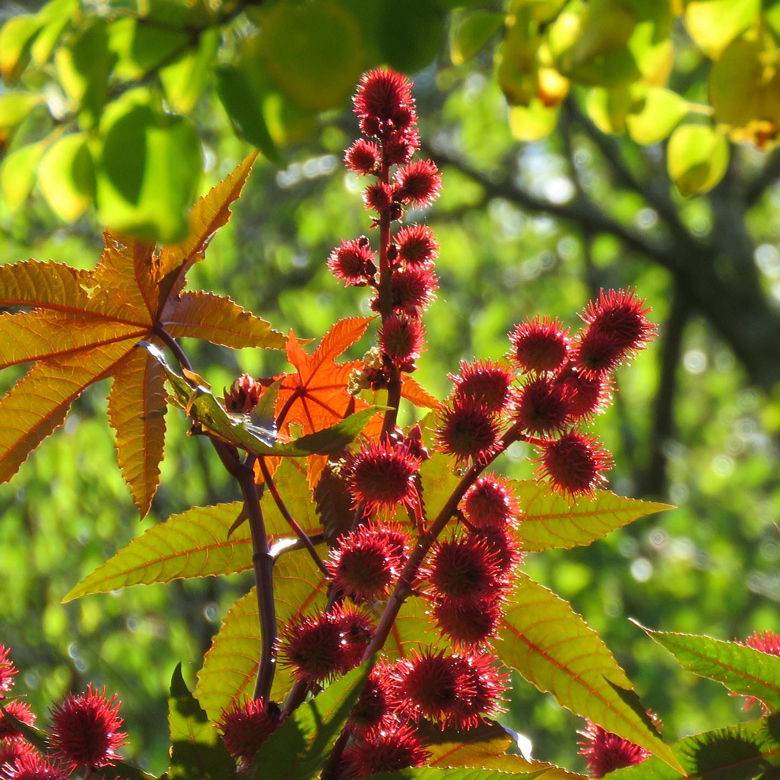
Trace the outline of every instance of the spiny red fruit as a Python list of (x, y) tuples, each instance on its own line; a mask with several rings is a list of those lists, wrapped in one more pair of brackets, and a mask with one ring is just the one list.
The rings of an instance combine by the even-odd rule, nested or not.
[(4, 780), (67, 780), (68, 774), (57, 767), (35, 752), (26, 752), (17, 757), (12, 765), (6, 765), (5, 772), (3, 776)]
[(465, 494), (461, 506), (467, 520), (472, 526), (479, 527), (494, 525), (503, 526), (517, 520), (520, 515), (520, 510), (514, 495), (509, 487), (507, 480), (492, 474), (487, 474), (482, 477), (478, 478)]
[(368, 141), (364, 139), (359, 139), (345, 151), (345, 165), (347, 169), (361, 175), (376, 173), (381, 160), (381, 153), (378, 145), (374, 142)]
[(411, 91), (411, 83), (404, 75), (389, 69), (375, 69), (363, 74), (353, 99), (356, 113), (360, 118), (369, 117), (384, 122), (388, 120), (401, 129), (414, 121), (413, 109), (414, 103)]
[(228, 411), (239, 414), (250, 414), (256, 406), (262, 393), (262, 388), (252, 377), (247, 374), (242, 374), (231, 386), (229, 390), (224, 390), (225, 406)]
[(548, 434), (563, 428), (568, 420), (569, 416), (569, 406), (565, 385), (557, 384), (551, 379), (543, 375), (528, 382), (519, 390), (514, 400), (513, 420), (518, 428), (522, 431), (534, 434)]
[(357, 741), (343, 753), (342, 765), (345, 777), (356, 780), (381, 773), (398, 771), (407, 768), (424, 766), (430, 755), (423, 745), (422, 741), (414, 728), (405, 725), (386, 731), (376, 731)]
[(584, 374), (569, 364), (555, 378), (555, 383), (564, 387), (568, 405), (569, 418), (573, 421), (587, 420), (605, 409), (609, 402), (612, 386), (610, 376), (605, 374), (593, 376)]
[(557, 440), (546, 445), (540, 458), (537, 472), (541, 477), (549, 480), (555, 490), (565, 495), (577, 496), (579, 495), (592, 496), (595, 489), (606, 481), (603, 472), (612, 468), (613, 463), (610, 455), (595, 437), (572, 430), (564, 434)]
[[(757, 631), (745, 640), (744, 644), (754, 649), (771, 655), (780, 656), (780, 635), (766, 629), (761, 635)], [(747, 696), (745, 702), (743, 709), (749, 709), (758, 701), (761, 705), (765, 715), (769, 713), (769, 708), (757, 698), (752, 696)]]
[(522, 554), (519, 544), (515, 539), (510, 525), (486, 525), (470, 531), (470, 535), (486, 544), (488, 548), (493, 555), (500, 574), (506, 577), (516, 565), (522, 561)]
[(14, 738), (6, 738), (0, 742), (0, 773), (10, 768), (16, 760), (24, 756), (37, 754), (35, 749), (29, 742), (19, 737)]
[(379, 333), (379, 344), (382, 351), (395, 365), (400, 366), (414, 362), (422, 352), (424, 344), (424, 330), (422, 324), (418, 318), (402, 314), (394, 314), (384, 320)]
[(441, 189), (441, 177), (435, 164), (430, 160), (417, 160), (396, 170), (394, 178), (396, 185), (396, 197), (402, 202), (416, 207), (420, 207), (430, 204), (438, 195)]
[(461, 360), (459, 376), (450, 376), (455, 385), (453, 393), (456, 401), (465, 402), (470, 402), (483, 407), (489, 412), (496, 413), (502, 411), (510, 396), (510, 391), (514, 378), (512, 373), (502, 365), (489, 360), (479, 361), (471, 363)]
[(508, 673), (500, 671), (495, 657), (487, 654), (470, 654), (457, 657), (457, 661), (464, 673), (471, 681), (475, 693), (471, 698), (461, 697), (456, 715), (452, 723), (460, 730), (468, 730), (476, 727), (486, 718), (494, 717), (505, 710), (501, 704), (502, 698), (507, 689)]
[(426, 718), (439, 722), (444, 727), (457, 721), (459, 709), (463, 704), (477, 694), (473, 676), (464, 669), (457, 656), (447, 655), (442, 651), (433, 654), (429, 649), (421, 654), (412, 649), (411, 659), (400, 659), (396, 664), (393, 694), (398, 708), (413, 719)]
[(120, 731), (123, 721), (119, 714), (120, 703), (116, 694), (110, 700), (105, 697), (105, 689), (98, 691), (89, 685), (86, 693), (78, 695), (69, 694), (64, 701), (54, 706), (51, 711), (51, 725), (49, 740), (54, 754), (71, 766), (104, 767), (113, 765), (120, 757), (118, 749), (126, 743), (126, 734)]
[(4, 698), (4, 694), (8, 693), (13, 687), (15, 674), (17, 674), (17, 670), (13, 662), (10, 658), (10, 649), (0, 643), (0, 699)]
[(366, 208), (375, 210), (380, 214), (388, 213), (393, 203), (394, 191), (391, 186), (383, 182), (378, 182), (364, 189), (363, 196)]
[(391, 277), (391, 296), (394, 309), (405, 313), (413, 317), (418, 317), (430, 304), (433, 300), (438, 280), (432, 268), (423, 266), (419, 267), (410, 267), (405, 270), (396, 270)]
[(474, 462), (485, 463), (495, 454), (499, 445), (500, 428), (499, 423), (495, 416), (479, 405), (465, 402), (455, 402), (452, 406), (442, 410), (440, 426), (437, 432), (437, 442), (440, 450), (447, 454), (454, 455), (460, 464), (471, 458)]
[(400, 570), (401, 558), (393, 552), (393, 548), (382, 528), (378, 526), (363, 525), (347, 535), (340, 538), (337, 547), (332, 551), (327, 566), (335, 585), (353, 600), (365, 601), (384, 596), (397, 577)]
[(328, 267), (333, 274), (347, 286), (364, 286), (369, 278), (376, 272), (375, 256), (366, 237), (361, 238), (348, 241), (342, 241), (341, 245), (332, 251), (328, 260)]
[(512, 347), (511, 357), (523, 371), (540, 373), (556, 371), (566, 362), (569, 349), (568, 328), (564, 328), (557, 320), (538, 316), (533, 319), (517, 325), (509, 336)]
[(395, 717), (390, 705), (390, 696), (392, 668), (387, 663), (381, 662), (371, 671), (355, 706), (352, 710), (348, 724), (352, 736), (365, 736), (378, 730), (387, 731), (395, 725)]
[(36, 716), (32, 712), (29, 706), (23, 701), (16, 699), (3, 705), (3, 711), (0, 711), (0, 740), (10, 738), (21, 737), (20, 733), (5, 716), (4, 712), (7, 712), (17, 720), (28, 725), (33, 725)]
[(484, 542), (470, 535), (459, 539), (446, 540), (437, 544), (433, 553), (428, 577), (436, 597), (460, 603), (470, 603), (480, 599), (497, 587), (500, 573), (493, 553)]
[(413, 155), (420, 147), (420, 138), (417, 130), (414, 126), (410, 125), (402, 132), (398, 132), (387, 135), (383, 140), (383, 152), (386, 165), (400, 165), (408, 163), (411, 159)]
[(394, 445), (386, 439), (379, 443), (371, 442), (364, 444), (360, 452), (348, 460), (345, 469), (350, 492), (356, 504), (363, 504), (368, 512), (380, 509), (393, 510), (399, 503), (412, 508), (417, 505), (418, 498), (414, 478), (420, 466), (420, 460), (409, 452), (408, 448), (403, 445)]
[(222, 736), (226, 748), (233, 758), (240, 762), (241, 768), (248, 768), (260, 747), (279, 725), (281, 713), (278, 706), (273, 702), (268, 702), (258, 699), (252, 699), (241, 704), (237, 703), (223, 714), (217, 726)]
[(413, 224), (400, 230), (395, 237), (394, 241), (397, 248), (399, 257), (409, 265), (417, 265), (426, 264), (434, 261), (438, 255), (439, 246), (431, 229), (425, 225)]
[(363, 652), (370, 639), (372, 627), (367, 615), (348, 604), (343, 604), (332, 611), (315, 617), (301, 616), (287, 623), (282, 633), (280, 655), (284, 663), (291, 667), (296, 678), (300, 681), (309, 683), (325, 681), (338, 674), (344, 674), (359, 663)]
[(641, 747), (610, 732), (605, 731), (602, 727), (588, 721), (586, 730), (580, 733), (586, 740), (578, 742), (582, 747), (579, 753), (585, 757), (591, 776), (595, 778), (601, 778), (615, 770), (636, 765), (646, 760), (651, 755)]
[(462, 603), (456, 600), (442, 599), (435, 601), (432, 612), (442, 633), (449, 636), (455, 647), (474, 649), (485, 645), (493, 638), (501, 615), (500, 592), (489, 597), (469, 603)]

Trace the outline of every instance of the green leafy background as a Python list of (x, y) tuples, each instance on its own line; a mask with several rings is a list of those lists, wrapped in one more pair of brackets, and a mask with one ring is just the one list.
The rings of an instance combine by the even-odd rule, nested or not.
[[(450, 36), (458, 63), (493, 35), (503, 3), (394, 2), (394, 14), (382, 2), (316, 1), (312, 18), (286, 17), (273, 2), (246, 11), (219, 43), (219, 68), (211, 67), (217, 44), (208, 33), (192, 37), (192, 27), (209, 21), (164, 19), (182, 32), (155, 39), (92, 22), (55, 53), (56, 78), (79, 109), (75, 118), (88, 146), (97, 127), (105, 144), (86, 153), (74, 134), (62, 136), (39, 100), (32, 100), (22, 126), (4, 142), (3, 202), (0, 206), (0, 262), (52, 258), (90, 269), (99, 257), (101, 218), (138, 233), (176, 237), (189, 198), (224, 177), (250, 148), (234, 129), (265, 150), (229, 223), (191, 274), (190, 287), (224, 292), (283, 332), (291, 326), (300, 337), (319, 337), (337, 318), (367, 312), (365, 293), (338, 287), (325, 268), (327, 253), (341, 239), (367, 232), (357, 179), (344, 173), (339, 159), (357, 130), (347, 110), (353, 84), (367, 63), (387, 61), (414, 74), (423, 137), (444, 164), (444, 195), (425, 216), (441, 243), (441, 290), (426, 319), (429, 346), (415, 378), (442, 398), (460, 358), (501, 356), (511, 324), (542, 311), (576, 327), (576, 313), (600, 286), (637, 286), (664, 332), (682, 332), (677, 343), (665, 336), (619, 374), (616, 404), (595, 425), (618, 461), (610, 483), (614, 492), (676, 505), (678, 509), (644, 518), (591, 545), (528, 555), (525, 570), (573, 604), (612, 649), (645, 703), (662, 716), (667, 742), (750, 717), (720, 684), (685, 673), (628, 618), (650, 628), (730, 639), (780, 625), (778, 434), (780, 427), (777, 352), (760, 348), (762, 334), (778, 327), (780, 204), (777, 156), (732, 144), (729, 174), (710, 196), (683, 197), (668, 184), (665, 145), (642, 147), (626, 136), (604, 135), (622, 98), (613, 84), (587, 101), (589, 121), (563, 110), (554, 134), (536, 144), (519, 141), (541, 120), (535, 103), (508, 108), (493, 66), (493, 43), (462, 64), (452, 65)], [(12, 646), (20, 670), (19, 687), (42, 717), (50, 701), (91, 681), (119, 692), (131, 738), (129, 752), (155, 773), (166, 769), (167, 686), (179, 660), (191, 690), (204, 653), (229, 608), (251, 586), (246, 574), (133, 588), (60, 603), (69, 590), (141, 532), (191, 507), (235, 501), (235, 489), (202, 439), (185, 439), (182, 415), (171, 411), (161, 487), (150, 514), (142, 523), (114, 462), (113, 441), (104, 420), (106, 389), (98, 386), (80, 398), (65, 428), (42, 445), (11, 484), (0, 486), (0, 641)], [(534, 757), (582, 770), (576, 743), (580, 721), (517, 677), (505, 723), (532, 740)], [(677, 28), (673, 86), (687, 100), (706, 104), (708, 63), (732, 42), (712, 39), (714, 29), (741, 35), (742, 18), (706, 24), (718, 2), (689, 2), (697, 15), (689, 36)], [(242, 371), (265, 376), (284, 369), (281, 353), (238, 351), (185, 342), (197, 369), (218, 390)], [(688, 275), (671, 275), (663, 260), (608, 230), (593, 232), (594, 214), (616, 220), (644, 241), (673, 242), (681, 230), (716, 247), (703, 260), (680, 244), (671, 257)], [(166, 104), (185, 118), (166, 115), (158, 88), (120, 89), (104, 110), (95, 68), (113, 67), (131, 87), (145, 67), (157, 67), (179, 39), (186, 50), (161, 68)], [(136, 211), (124, 208), (130, 188), (122, 150), (132, 148), (130, 128), (145, 127), (155, 185), (135, 179)], [(308, 24), (331, 31), (306, 57), (276, 42)], [(530, 480), (533, 467), (520, 447), (502, 465), (512, 478)], [(57, 19), (45, 21), (28, 54), (43, 59)], [(467, 6), (489, 13), (460, 33)], [(35, 97), (52, 74), (45, 72), (24, 87)], [(589, 207), (563, 217), (580, 192), (586, 193)], [(765, 3), (768, 31), (777, 30), (776, 6)], [(5, 391), (21, 372), (10, 368), (0, 376)], [(754, 314), (745, 333), (733, 312)], [(180, 199), (174, 211), (159, 207), (171, 193)], [(712, 173), (688, 167), (686, 182)], [(723, 284), (699, 292), (714, 272)], [(330, 92), (311, 87), (325, 73)], [(752, 57), (745, 44), (729, 57)], [(370, 343), (367, 336), (352, 352), (358, 357)], [(636, 111), (625, 121), (643, 129)], [(744, 119), (754, 108), (736, 106)]]

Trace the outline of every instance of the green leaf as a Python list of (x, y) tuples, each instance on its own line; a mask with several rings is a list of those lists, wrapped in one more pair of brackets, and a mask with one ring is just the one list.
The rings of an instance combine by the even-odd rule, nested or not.
[(346, 103), (360, 77), (364, 62), (362, 39), (359, 26), (354, 16), (334, 0), (320, 0), (315, 4), (298, 5), (291, 3), (278, 3), (262, 9), (262, 18), (259, 39), (259, 55), (265, 70), (272, 82), (305, 110), (320, 111), (341, 106)]
[(106, 99), (108, 90), (108, 77), (113, 65), (114, 55), (109, 51), (106, 21), (95, 17), (91, 22), (80, 30), (66, 45), (59, 48), (55, 55), (55, 62), (59, 79), (65, 93), (79, 110), (79, 121), (84, 129), (91, 129), (96, 125)]
[(666, 504), (647, 502), (620, 496), (605, 490), (596, 490), (593, 498), (581, 497), (576, 499), (566, 498), (555, 492), (548, 486), (533, 480), (511, 482), (512, 489), (523, 512), (522, 520), (517, 533), (524, 551), (535, 552), (557, 548), (569, 549), (574, 547), (585, 546), (642, 517), (674, 508)]
[(168, 720), (171, 740), (170, 762), (168, 773), (169, 780), (204, 780), (204, 778), (227, 778), (235, 773), (235, 763), (226, 750), (216, 730), (188, 688), (182, 676), (181, 665), (178, 663), (172, 677), (170, 691)]
[(362, 690), (364, 684), (373, 666), (373, 661), (368, 661), (331, 684), (311, 700), (301, 705), (269, 738), (258, 753), (248, 773), (250, 777), (259, 780), (300, 780), (318, 777), (332, 745), (341, 731)]
[(75, 221), (87, 208), (92, 201), (95, 189), (95, 177), (94, 164), (87, 143), (87, 136), (83, 134), (71, 134), (60, 139), (54, 143), (42, 158), (38, 171), (39, 186), (50, 206), (61, 219), (70, 222)]
[(30, 15), (18, 15), (8, 20), (0, 29), (0, 73), (7, 85), (14, 84), (26, 67), (29, 61), (31, 47), (41, 28), (41, 23), (37, 17)]
[(749, 27), (758, 20), (762, 0), (686, 0), (684, 20), (688, 33), (697, 45), (711, 58), (717, 59), (725, 47)]
[(130, 81), (139, 79), (167, 60), (190, 41), (190, 36), (184, 32), (155, 26), (130, 16), (119, 18), (108, 25), (108, 47), (116, 59), (113, 75), (119, 79)]
[(370, 407), (348, 417), (336, 424), (321, 431), (301, 437), (289, 443), (274, 444), (275, 435), (247, 423), (243, 417), (228, 414), (208, 388), (201, 385), (194, 387), (169, 367), (160, 349), (142, 340), (140, 344), (159, 360), (168, 377), (179, 405), (194, 420), (206, 430), (231, 443), (259, 456), (306, 457), (313, 454), (330, 454), (338, 452), (357, 437), (370, 420), (382, 407)]
[(685, 670), (721, 683), (734, 693), (757, 698), (773, 710), (780, 709), (780, 657), (775, 656), (735, 642), (726, 642), (709, 637), (656, 631), (641, 627), (651, 638), (671, 653)]
[(227, 65), (216, 69), (217, 92), (237, 134), (261, 150), (266, 157), (277, 165), (281, 165), (283, 160), (274, 140), (271, 136), (262, 111), (260, 96), (255, 93), (250, 79), (238, 67)]
[(42, 102), (42, 98), (38, 95), (30, 93), (18, 92), (9, 92), (0, 95), (0, 138), (4, 137), (7, 131), (12, 129), (21, 122), (34, 107)]
[(509, 107), (509, 120), (511, 135), (517, 140), (529, 142), (542, 140), (551, 134), (556, 128), (560, 106), (547, 107), (539, 98), (533, 98), (527, 107), (520, 105)]
[(526, 762), (518, 756), (507, 756), (506, 771), (494, 767), (492, 761), (490, 768), (476, 768), (445, 769), (433, 768), (405, 769), (397, 772), (372, 775), (372, 780), (500, 780), (505, 777), (526, 777), (530, 780), (576, 780), (584, 777), (541, 762)]
[[(228, 531), (243, 507), (241, 501), (206, 507), (195, 507), (181, 514), (173, 515), (165, 522), (154, 526), (135, 539), (72, 589), (63, 599), (63, 603), (91, 594), (105, 593), (139, 584), (147, 585), (168, 582), (174, 579), (224, 575), (252, 568), (252, 543), (248, 526), (239, 527), (228, 539)], [(272, 522), (267, 524), (267, 532), (271, 534), (284, 532)]]
[(14, 151), (5, 158), (0, 166), (0, 186), (5, 204), (12, 210), (19, 208), (27, 199), (34, 187), (36, 178), (35, 171), (39, 161), (47, 146), (46, 141), (24, 146)]
[(421, 724), (426, 748), (430, 754), (430, 759), (426, 762), (428, 766), (449, 768), (458, 767), (483, 767), (486, 760), (504, 755), (513, 743), (511, 736), (497, 723), (482, 722), (479, 726), (464, 732), (451, 728), (443, 730), (430, 724)]
[(385, 60), (391, 67), (409, 74), (417, 72), (432, 62), (441, 50), (444, 39), (447, 14), (443, 9), (430, 2), (419, 2), (419, 0), (380, 0), (379, 22), (378, 29), (380, 33), (379, 44), (381, 59)]
[(217, 26), (204, 31), (199, 38), (198, 45), (187, 50), (173, 62), (160, 69), (159, 76), (168, 102), (175, 111), (182, 114), (189, 114), (194, 108), (210, 77), (221, 39), (221, 32)]
[(505, 18), (504, 14), (492, 11), (477, 10), (464, 15), (453, 23), (450, 41), (450, 48), (451, 58), (454, 64), (461, 65), (469, 60), (482, 50), (504, 25)]
[(36, 17), (43, 25), (32, 44), (30, 52), (33, 61), (39, 67), (46, 64), (59, 41), (76, 16), (79, 6), (78, 0), (52, 0), (39, 11)]
[(506, 613), (500, 624), (496, 653), (504, 664), (516, 670), (543, 693), (551, 692), (560, 705), (645, 748), (679, 770), (679, 762), (655, 731), (629, 680), (601, 639), (565, 601), (520, 572), (514, 592), (508, 601)]
[[(780, 754), (780, 715), (775, 714), (765, 719), (719, 729), (684, 738), (673, 745), (672, 749), (687, 777), (708, 780), (748, 780), (759, 777), (769, 780), (776, 777), (778, 761)], [(619, 770), (610, 774), (610, 780), (680, 780), (684, 776), (655, 758), (651, 758), (636, 766)]]
[(124, 95), (107, 109), (100, 124), (104, 140), (97, 170), (97, 203), (100, 216), (110, 230), (152, 241), (174, 243), (186, 237), (188, 232), (187, 209), (193, 202), (202, 167), (201, 146), (195, 130), (183, 117), (165, 113), (153, 106), (150, 94), (141, 88)]
[(429, 613), (429, 602), (422, 598), (416, 597), (408, 597), (403, 604), (384, 647), (384, 652), (390, 659), (408, 657), (412, 648), (418, 649), (423, 646), (433, 650), (446, 649), (451, 645), (446, 637), (441, 636), (437, 624)]
[(623, 85), (610, 89), (595, 87), (588, 90), (586, 100), (586, 110), (589, 117), (602, 133), (617, 135), (622, 134), (626, 128), (626, 120), (634, 102), (631, 85)]
[(665, 88), (660, 87), (643, 85), (642, 96), (636, 100), (625, 120), (627, 131), (631, 138), (638, 143), (645, 145), (658, 143), (666, 138), (686, 115), (689, 109), (688, 103), (677, 93)]
[(682, 125), (675, 130), (670, 139), (667, 149), (667, 165), (669, 176), (683, 195), (692, 195), (707, 192), (717, 184), (725, 173), (728, 166), (729, 156), (728, 142), (724, 136), (708, 126), (700, 125)]
[[(262, 641), (256, 592), (254, 588), (231, 607), (205, 656), (203, 666), (199, 673), (195, 696), (214, 722), (227, 708), (252, 696), (262, 648)], [(319, 569), (303, 550), (281, 556), (275, 564), (273, 573), (277, 623), (279, 631), (289, 621), (300, 614), (321, 611), (327, 602), (327, 583)], [(280, 702), (291, 688), (293, 679), (289, 668), (278, 663), (270, 699)]]
[(460, 481), (458, 475), (453, 473), (450, 460), (447, 456), (437, 452), (431, 452), (431, 457), (424, 461), (419, 470), (422, 489), (422, 497), (426, 517), (429, 522), (433, 521), (444, 506)]

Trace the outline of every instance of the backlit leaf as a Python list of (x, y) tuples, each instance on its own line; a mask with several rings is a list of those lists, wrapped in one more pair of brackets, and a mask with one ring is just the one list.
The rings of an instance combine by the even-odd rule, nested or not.
[(131, 490), (142, 517), (147, 514), (159, 483), (160, 473), (159, 464), (163, 457), (165, 436), (165, 414), (167, 407), (167, 399), (164, 384), (165, 375), (157, 361), (143, 349), (134, 348), (130, 355), (125, 358), (115, 374), (108, 400), (108, 412), (111, 426), (116, 432), (116, 443), (119, 465)]
[(372, 776), (372, 780), (499, 780), (504, 777), (526, 777), (530, 780), (575, 780), (585, 776), (567, 772), (551, 765), (538, 762), (526, 762), (518, 756), (507, 756), (506, 759), (519, 759), (507, 763), (507, 771), (503, 772), (495, 768), (486, 768), (467, 768), (449, 769), (429, 768), (407, 769), (392, 773), (384, 773)]
[(126, 16), (111, 22), (108, 28), (108, 48), (117, 57), (113, 73), (116, 78), (128, 81), (138, 80), (154, 69), (161, 63), (170, 60), (171, 56), (189, 42), (190, 36), (184, 31), (173, 30), (169, 27), (162, 28), (140, 21), (134, 17)]
[(494, 11), (476, 10), (466, 15), (452, 26), (450, 45), (451, 58), (454, 64), (461, 65), (477, 54), (504, 25), (505, 15)]
[(197, 46), (187, 50), (174, 61), (159, 70), (159, 76), (168, 102), (177, 113), (188, 114), (193, 110), (208, 81), (221, 39), (221, 32), (218, 27), (205, 29), (200, 35)]
[(429, 767), (483, 767), (483, 762), (491, 758), (504, 755), (513, 742), (512, 738), (498, 723), (483, 722), (467, 732), (459, 731), (451, 727), (444, 730), (437, 727), (428, 726), (424, 731), (426, 748), (431, 754), (430, 760), (426, 762)]
[(93, 160), (88, 148), (86, 134), (70, 134), (56, 141), (47, 151), (41, 160), (38, 170), (39, 185), (47, 201), (55, 213), (62, 219), (69, 222), (75, 221), (87, 208), (93, 200), (95, 191), (95, 176)]
[[(217, 720), (225, 709), (252, 696), (262, 649), (262, 644), (256, 592), (254, 588), (231, 607), (205, 656), (203, 666), (199, 673), (195, 695), (212, 720)], [(297, 615), (315, 613), (323, 609), (326, 602), (327, 584), (320, 571), (305, 552), (298, 551), (282, 556), (274, 565), (274, 588), (278, 629)], [(271, 695), (272, 700), (280, 702), (292, 686), (292, 677), (288, 668), (278, 662)]]
[(523, 512), (517, 535), (525, 552), (535, 552), (555, 548), (570, 548), (587, 545), (611, 532), (647, 515), (673, 508), (665, 504), (646, 502), (620, 496), (605, 490), (596, 490), (593, 498), (581, 497), (574, 499), (561, 496), (549, 487), (534, 480), (512, 482), (512, 489)]
[(410, 375), (406, 374), (401, 374), (402, 386), (401, 393), (402, 397), (409, 401), (419, 408), (437, 409), (441, 406), (441, 402), (426, 390)]
[(510, 107), (509, 114), (510, 129), (514, 139), (522, 141), (538, 141), (545, 138), (553, 132), (557, 124), (559, 110), (558, 106), (548, 107), (539, 98), (533, 98), (528, 107), (519, 105)]
[(762, 0), (685, 0), (685, 24), (689, 34), (696, 44), (711, 58), (717, 59), (725, 47), (758, 19)]
[(631, 138), (638, 143), (648, 145), (658, 143), (667, 137), (688, 112), (689, 108), (688, 103), (677, 93), (662, 87), (654, 86), (643, 87), (641, 96), (634, 104), (630, 112), (626, 117), (626, 128)]
[(0, 139), (5, 139), (9, 131), (21, 122), (34, 107), (42, 102), (42, 98), (36, 94), (23, 92), (7, 92), (0, 95)]
[(438, 649), (445, 649), (449, 646), (449, 642), (446, 638), (441, 636), (434, 619), (428, 613), (429, 605), (424, 599), (412, 596), (406, 599), (391, 630), (384, 648), (385, 654), (391, 658), (398, 658), (409, 657), (411, 650), (414, 649), (420, 652), (425, 648)]
[(46, 148), (45, 141), (33, 144), (28, 144), (17, 149), (6, 156), (0, 165), (0, 185), (2, 189), (3, 200), (9, 209), (16, 210), (25, 202), (32, 191), (36, 180), (36, 170), (38, 163)]
[(186, 292), (169, 303), (162, 313), (160, 322), (173, 337), (186, 337), (202, 339), (237, 349), (249, 347), (283, 348), (285, 341), (284, 335), (272, 329), (269, 323), (245, 310), (229, 298), (205, 292)]
[(552, 693), (560, 705), (645, 748), (673, 767), (681, 767), (670, 749), (657, 735), (629, 680), (601, 639), (568, 604), (521, 572), (500, 624), (496, 653), (505, 665), (516, 670), (541, 691)]
[(88, 306), (89, 297), (85, 287), (90, 281), (91, 276), (89, 272), (76, 269), (65, 264), (52, 261), (42, 262), (32, 260), (25, 262), (0, 265), (0, 307), (33, 307), (74, 313), (82, 310)]
[(182, 676), (180, 663), (178, 664), (171, 679), (168, 721), (171, 741), (170, 762), (168, 772), (169, 780), (201, 780), (208, 778), (228, 777), (235, 772), (235, 763), (227, 751), (216, 729), (189, 690)]
[(748, 780), (759, 777), (769, 780), (774, 777), (780, 750), (780, 715), (776, 714), (765, 719), (723, 728), (684, 738), (673, 745), (672, 749), (686, 775), (683, 775), (654, 757), (636, 766), (619, 770), (610, 774), (610, 780), (679, 780), (683, 777), (724, 780)]
[(41, 28), (41, 22), (34, 16), (26, 14), (21, 14), (6, 21), (0, 30), (0, 73), (6, 83), (10, 84), (15, 82), (21, 74), (29, 61), (29, 54), (32, 45)]
[(725, 173), (728, 165), (729, 155), (728, 142), (724, 136), (708, 126), (700, 125), (682, 125), (675, 130), (670, 139), (667, 149), (667, 165), (669, 176), (683, 195), (692, 195), (709, 191), (718, 183)]
[(773, 710), (780, 709), (780, 657), (734, 642), (726, 642), (709, 637), (656, 631), (642, 628), (652, 639), (669, 651), (686, 670), (722, 683), (734, 693), (757, 698)]

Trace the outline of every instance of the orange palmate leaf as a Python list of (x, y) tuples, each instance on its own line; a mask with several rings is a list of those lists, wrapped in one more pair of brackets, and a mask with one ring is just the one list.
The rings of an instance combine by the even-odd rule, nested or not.
[(277, 413), (287, 407), (285, 423), (298, 423), (303, 426), (304, 433), (312, 433), (323, 429), (343, 419), (346, 415), (367, 408), (368, 404), (348, 393), (347, 384), (351, 373), (362, 365), (362, 361), (355, 361), (339, 364), (334, 360), (361, 338), (373, 317), (354, 317), (340, 320), (332, 326), (312, 355), (307, 353), (291, 331), (287, 341), (287, 360), (297, 369), (296, 373), (283, 375), (276, 406)]
[(406, 374), (402, 374), (402, 388), (401, 393), (402, 397), (408, 400), (418, 407), (433, 409), (437, 409), (441, 406), (441, 402), (426, 390), (410, 375)]
[(285, 339), (261, 319), (251, 315), (229, 299), (202, 293), (181, 293), (187, 269), (201, 257), (212, 234), (229, 219), (231, 203), (239, 196), (256, 155), (249, 155), (227, 179), (198, 201), (192, 212), (190, 236), (180, 245), (160, 250), (150, 244), (105, 233), (105, 248), (97, 267), (89, 273), (59, 263), (30, 261), (0, 266), (0, 308), (27, 308), (33, 311), (0, 314), (0, 368), (33, 361), (36, 365), (0, 402), (0, 481), (8, 481), (42, 440), (64, 421), (69, 405), (92, 383), (107, 377), (116, 377), (109, 401), (109, 421), (116, 430), (119, 464), (142, 514), (147, 512), (157, 487), (164, 442), (166, 401), (160, 364), (144, 350), (133, 351), (138, 341), (155, 341), (159, 332), (170, 324), (172, 335), (186, 335), (236, 347), (253, 346), (281, 348)]

